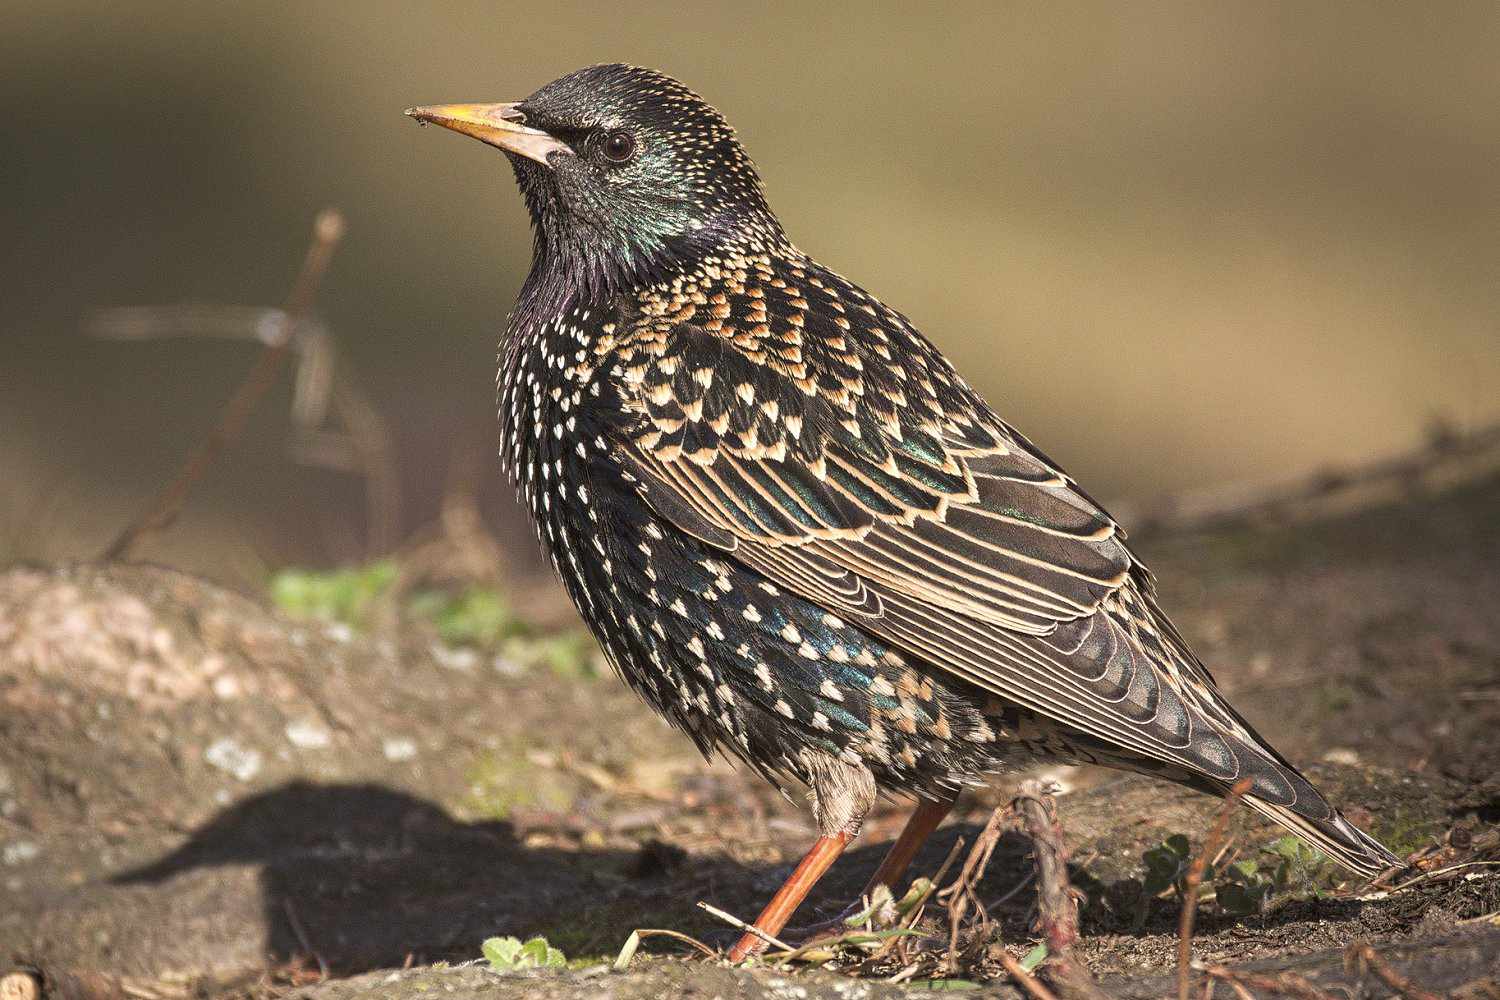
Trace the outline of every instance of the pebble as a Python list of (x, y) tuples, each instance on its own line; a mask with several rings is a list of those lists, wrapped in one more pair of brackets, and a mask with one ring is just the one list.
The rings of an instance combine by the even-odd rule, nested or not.
[(496, 655), (492, 662), (493, 669), (502, 676), (511, 677), (520, 677), (527, 673), (527, 666), (518, 660), (502, 655)]
[(8, 866), (18, 865), (36, 858), (40, 853), (40, 847), (35, 842), (20, 840), (6, 845), (0, 852), (0, 862)]
[(284, 729), (287, 740), (300, 749), (324, 749), (332, 743), (332, 733), (319, 722), (309, 719), (301, 719), (290, 722)]
[(243, 747), (232, 738), (223, 738), (210, 745), (205, 752), (205, 760), (211, 765), (229, 773), (242, 782), (249, 782), (260, 772), (262, 765), (262, 755), (256, 749)]
[(476, 651), (467, 647), (449, 647), (439, 643), (433, 643), (429, 649), (434, 662), (443, 667), (467, 673), (472, 672), (479, 662), (479, 657)]
[(349, 624), (341, 622), (331, 622), (324, 627), (323, 633), (326, 638), (337, 643), (346, 644), (352, 642), (355, 634), (353, 629)]
[(386, 738), (382, 745), (383, 753), (387, 760), (394, 762), (408, 761), (416, 757), (418, 749), (414, 740), (403, 737)]

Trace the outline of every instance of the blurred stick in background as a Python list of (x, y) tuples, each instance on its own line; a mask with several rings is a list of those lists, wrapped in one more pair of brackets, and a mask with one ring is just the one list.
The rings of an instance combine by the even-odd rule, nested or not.
[(1439, 420), (1430, 425), (1423, 443), (1410, 451), (1353, 466), (1327, 469), (1279, 482), (1227, 484), (1176, 493), (1141, 504), (1122, 499), (1109, 506), (1137, 539), (1153, 534), (1198, 532), (1244, 524), (1267, 525), (1308, 521), (1392, 502), (1425, 491), (1434, 492), (1480, 478), (1500, 466), (1500, 423), (1463, 431)]
[[(237, 442), (251, 413), (279, 374), (309, 312), (333, 254), (344, 233), (344, 219), (336, 209), (324, 209), (314, 220), (312, 240), (283, 310), (218, 309), (208, 308), (110, 310), (98, 315), (89, 327), (93, 335), (121, 339), (140, 339), (202, 331), (218, 336), (241, 336), (244, 329), (266, 345), (254, 365), (224, 407), (216, 424), (174, 477), (135, 520), (128, 524), (101, 555), (105, 562), (126, 558), (143, 536), (166, 528), (178, 517), (190, 493), (220, 453)], [(341, 391), (335, 381), (334, 398), (342, 402), (353, 437), (372, 433), (379, 419), (368, 402), (347, 384)], [(371, 534), (394, 532), (393, 495), (381, 489), (382, 499), (370, 526)], [(376, 433), (383, 440), (376, 450), (389, 453), (388, 435)], [(325, 359), (332, 347), (326, 335), (322, 339)], [(317, 370), (315, 366), (304, 366), (304, 371)]]

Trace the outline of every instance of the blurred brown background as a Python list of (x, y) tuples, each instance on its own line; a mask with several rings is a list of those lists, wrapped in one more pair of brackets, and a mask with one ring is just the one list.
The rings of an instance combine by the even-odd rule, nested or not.
[[(794, 240), (912, 316), (1004, 413), (1104, 499), (1298, 473), (1411, 447), (1434, 419), (1468, 429), (1500, 417), (1500, 7), (1488, 5), (967, 5), (908, 9), (849, 6), (306, 3), (0, 3), (0, 561), (95, 554), (178, 465), (253, 359), (249, 346), (215, 341), (103, 342), (84, 337), (83, 321), (96, 306), (194, 301), (278, 304), (293, 276), (315, 210), (337, 204), (349, 225), (318, 306), (395, 432), (409, 528), (432, 518), (455, 441), (492, 442), (493, 360), (499, 329), (530, 258), (526, 217), (500, 154), (401, 118), (411, 103), (517, 98), (583, 63), (619, 60), (658, 66), (692, 85), (736, 123)], [(262, 404), (245, 441), (198, 490), (179, 526), (139, 553), (248, 584), (276, 565), (349, 559), (363, 531), (360, 482), (287, 460), (288, 391), (283, 384)], [(497, 526), (514, 519), (507, 489), (486, 466), (485, 501)]]

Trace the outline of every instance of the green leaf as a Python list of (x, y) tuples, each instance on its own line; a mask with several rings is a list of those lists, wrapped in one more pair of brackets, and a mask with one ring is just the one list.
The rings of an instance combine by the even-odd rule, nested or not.
[(486, 938), (481, 947), (482, 954), (489, 962), (491, 967), (499, 971), (512, 971), (520, 969), (558, 967), (566, 964), (566, 958), (560, 950), (550, 945), (544, 937), (534, 937), (523, 943), (513, 936)]
[(1048, 946), (1044, 943), (1040, 943), (1030, 950), (1019, 962), (1020, 966), (1028, 972), (1034, 971), (1048, 956)]
[(910, 913), (931, 891), (933, 887), (932, 880), (924, 876), (914, 880), (905, 896), (896, 905), (897, 913), (903, 917)]
[(482, 956), (490, 963), (491, 967), (499, 971), (510, 971), (518, 967), (517, 960), (521, 953), (523, 946), (519, 939), (511, 936), (487, 938), (481, 945)]

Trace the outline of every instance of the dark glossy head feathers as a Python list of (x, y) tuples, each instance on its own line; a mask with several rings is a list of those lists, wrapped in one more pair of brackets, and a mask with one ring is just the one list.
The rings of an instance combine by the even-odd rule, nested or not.
[(548, 84), (515, 106), (527, 125), (563, 141), (571, 152), (552, 153), (545, 164), (515, 153), (509, 154), (537, 231), (538, 266), (561, 267), (590, 291), (615, 289), (659, 276), (681, 262), (695, 260), (731, 240), (763, 241), (779, 237), (779, 228), (766, 204), (755, 168), (721, 114), (677, 81), (653, 71), (618, 63), (583, 68)]

